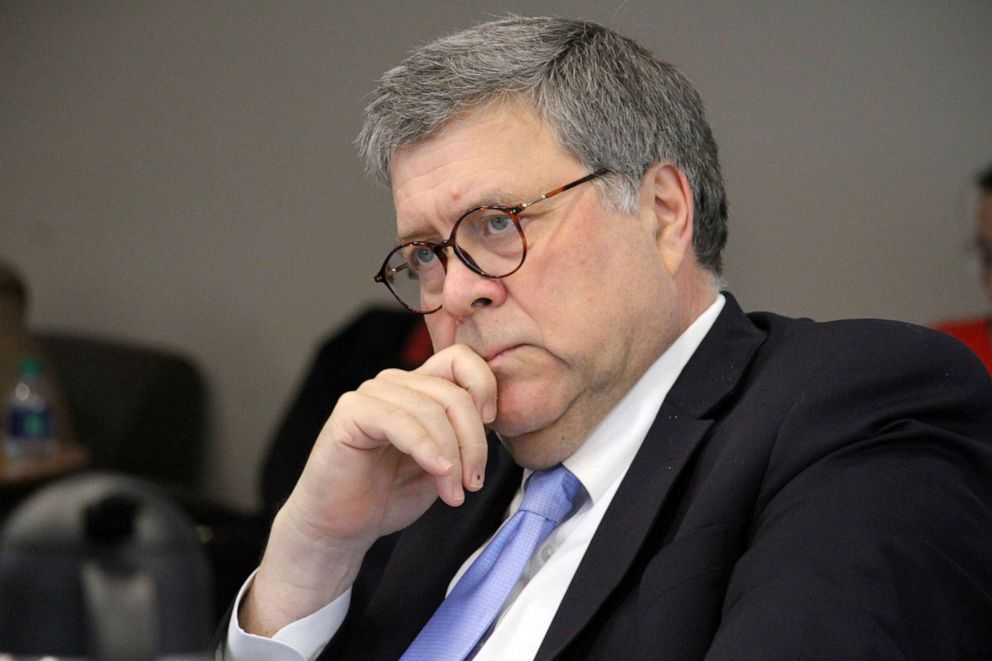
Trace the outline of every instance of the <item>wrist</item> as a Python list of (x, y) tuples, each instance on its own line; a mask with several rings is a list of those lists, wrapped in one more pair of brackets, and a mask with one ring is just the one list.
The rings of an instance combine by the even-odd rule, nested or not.
[(238, 617), (242, 628), (248, 633), (271, 637), (282, 628), (319, 610), (346, 592), (354, 582), (369, 544), (362, 541), (332, 539), (315, 535), (288, 512), (285, 507), (275, 517), (268, 543), (257, 573), (242, 603)]

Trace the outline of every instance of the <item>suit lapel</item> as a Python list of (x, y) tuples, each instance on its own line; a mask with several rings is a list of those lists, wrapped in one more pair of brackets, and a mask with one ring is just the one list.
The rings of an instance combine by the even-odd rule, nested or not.
[(724, 309), (674, 384), (596, 532), (569, 586), (536, 658), (549, 659), (558, 656), (592, 618), (631, 567), (674, 484), (713, 423), (709, 413), (735, 389), (765, 335), (753, 326), (730, 295), (725, 293), (727, 299)]

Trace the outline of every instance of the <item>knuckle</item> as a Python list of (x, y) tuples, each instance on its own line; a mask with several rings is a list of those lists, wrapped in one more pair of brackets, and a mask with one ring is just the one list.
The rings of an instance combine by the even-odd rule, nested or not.
[(452, 389), (451, 399), (449, 407), (456, 407), (461, 408), (470, 407), (474, 409), (475, 405), (473, 397), (468, 391), (461, 388)]
[(356, 390), (357, 393), (367, 394), (381, 384), (377, 379), (370, 379), (361, 383)]
[(425, 415), (437, 421), (448, 418), (447, 417), (445, 409), (439, 402), (432, 400), (426, 400), (421, 404), (420, 409)]
[(421, 435), (414, 440), (407, 449), (406, 452), (411, 455), (432, 455), (437, 451), (437, 447), (432, 438), (425, 435)]
[(468, 347), (468, 345), (459, 343), (451, 345), (448, 349), (452, 360), (463, 360), (470, 356), (476, 355), (473, 350)]
[(389, 381), (394, 380), (400, 376), (406, 374), (406, 372), (397, 368), (388, 368), (383, 370), (382, 370), (376, 375), (375, 380), (380, 380)]

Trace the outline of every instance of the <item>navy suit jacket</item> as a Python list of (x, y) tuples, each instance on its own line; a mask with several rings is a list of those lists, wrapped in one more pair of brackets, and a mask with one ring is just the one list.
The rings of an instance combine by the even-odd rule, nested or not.
[[(536, 658), (643, 659), (986, 659), (992, 652), (992, 389), (986, 371), (964, 346), (939, 333), (904, 323), (876, 321), (811, 322), (764, 313), (745, 315), (730, 295), (724, 310), (675, 383), (588, 548)], [(379, 540), (366, 557), (346, 620), (321, 659), (397, 659), (436, 609), (456, 569), (499, 525), (522, 475), (499, 443), (491, 443), (485, 488), (456, 509), (438, 502), (406, 530)]]

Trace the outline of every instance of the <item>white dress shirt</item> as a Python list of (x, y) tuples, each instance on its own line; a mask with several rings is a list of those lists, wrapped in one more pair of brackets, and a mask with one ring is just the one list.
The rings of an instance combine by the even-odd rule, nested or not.
[[(503, 608), (489, 637), (477, 652), (476, 661), (534, 658), (566, 591), (591, 540), (671, 387), (723, 308), (726, 299), (720, 294), (716, 300), (646, 371), (635, 385), (594, 429), (586, 441), (563, 463), (583, 484), (573, 514), (559, 525), (535, 552)], [(240, 627), (236, 616), (242, 598), (251, 581), (251, 576), (239, 592), (229, 626), (224, 658), (239, 661), (301, 661), (317, 657), (343, 622), (350, 604), (350, 590), (316, 612), (281, 629), (270, 639), (248, 634)], [(506, 520), (517, 511), (523, 501), (523, 485), (531, 471), (525, 471), (524, 479), (506, 514)], [(449, 585), (448, 592), (487, 544), (488, 539), (462, 566)]]

